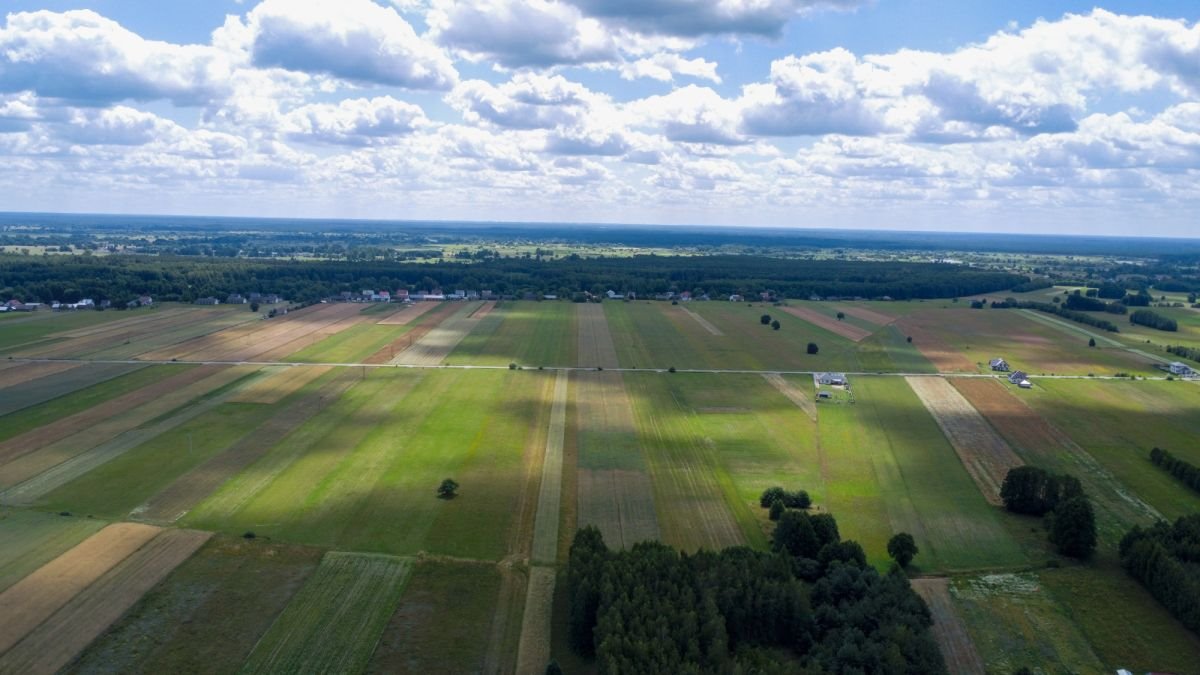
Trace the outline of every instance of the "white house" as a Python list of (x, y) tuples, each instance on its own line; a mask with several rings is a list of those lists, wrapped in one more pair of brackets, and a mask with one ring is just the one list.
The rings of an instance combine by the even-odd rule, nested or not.
[(848, 385), (848, 381), (844, 373), (832, 372), (822, 372), (816, 374), (817, 382), (822, 385), (839, 386), (844, 386)]
[(1194, 374), (1193, 368), (1181, 362), (1171, 362), (1168, 366), (1168, 370), (1172, 375), (1187, 376)]

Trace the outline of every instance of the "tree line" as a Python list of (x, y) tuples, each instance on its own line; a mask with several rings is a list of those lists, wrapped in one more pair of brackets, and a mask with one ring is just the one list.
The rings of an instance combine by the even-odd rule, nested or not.
[(1119, 548), (1120, 560), (1127, 573), (1137, 580), (1184, 625), (1194, 632), (1200, 633), (1200, 577), (1195, 573), (1196, 565), (1200, 563), (1200, 514), (1178, 518), (1172, 525), (1162, 521), (1148, 528), (1134, 527), (1122, 538)]
[(1150, 453), (1151, 462), (1182, 482), (1194, 491), (1200, 492), (1200, 468), (1186, 461), (1176, 457), (1167, 450), (1154, 447)]
[(1173, 319), (1159, 314), (1149, 309), (1139, 309), (1130, 314), (1129, 319), (1131, 324), (1135, 324), (1142, 325), (1159, 330), (1170, 332), (1175, 332), (1178, 328), (1177, 322)]
[(1185, 358), (1194, 361), (1200, 362), (1200, 348), (1178, 345), (1174, 346), (1167, 346), (1166, 351), (1171, 354)]
[[(868, 566), (858, 543), (841, 540), (833, 516), (788, 509), (776, 524), (770, 553), (739, 547), (688, 555), (658, 542), (643, 542), (626, 551), (610, 551), (596, 527), (586, 527), (576, 534), (570, 553), (568, 571), (569, 618), (568, 633), (573, 651), (595, 659), (600, 673), (664, 672), (681, 673), (780, 673), (804, 670), (833, 673), (946, 673), (945, 666), (929, 632), (931, 615), (898, 566), (885, 575)], [(790, 661), (779, 658), (780, 651), (790, 654)]]
[(1003, 481), (1000, 495), (1007, 510), (1018, 514), (1045, 517), (1047, 521), (1048, 538), (1061, 554), (1077, 558), (1086, 558), (1094, 551), (1097, 541), (1094, 511), (1084, 492), (1081, 482), (1073, 476), (1052, 474), (1040, 468), (1031, 466), (1020, 466), (1010, 470)]
[(1091, 326), (1110, 332), (1119, 332), (1119, 328), (1113, 323), (1107, 320), (1095, 317), (1085, 312), (1072, 310), (1065, 307), (1049, 303), (1029, 301), (1019, 301), (1007, 297), (1004, 301), (993, 301), (990, 307), (1001, 309), (1010, 308), (1031, 309), (1059, 316), (1075, 322)]
[(310, 302), (347, 290), (376, 289), (434, 289), (491, 290), (499, 294), (554, 293), (566, 298), (577, 292), (631, 291), (642, 296), (670, 291), (699, 291), (715, 298), (735, 293), (748, 295), (770, 290), (783, 297), (890, 297), (897, 300), (959, 296), (1002, 290), (1024, 281), (1024, 277), (996, 271), (944, 264), (854, 261), (799, 261), (757, 256), (667, 256), (645, 255), (621, 258), (584, 258), (576, 256), (546, 260), (512, 258), (420, 263), (405, 262), (260, 260), (158, 256), (65, 256), (37, 257), (0, 255), (0, 294), (28, 301), (72, 301), (84, 297), (117, 302), (146, 292), (161, 300), (186, 302), (209, 295), (221, 297), (229, 293), (272, 292), (297, 301)]

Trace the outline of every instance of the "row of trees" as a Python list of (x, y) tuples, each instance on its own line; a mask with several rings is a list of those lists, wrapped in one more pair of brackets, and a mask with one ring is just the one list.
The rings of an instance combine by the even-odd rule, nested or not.
[(1186, 461), (1176, 457), (1167, 450), (1154, 447), (1150, 453), (1150, 458), (1153, 464), (1163, 469), (1195, 491), (1200, 492), (1200, 468)]
[(1159, 314), (1149, 309), (1140, 309), (1133, 312), (1130, 316), (1130, 323), (1147, 326), (1155, 329), (1170, 332), (1175, 332), (1178, 328), (1177, 322), (1173, 319)]
[(1200, 362), (1200, 348), (1191, 347), (1179, 345), (1180, 346), (1167, 346), (1166, 350), (1168, 353), (1195, 361)]
[(1022, 466), (1011, 469), (1004, 479), (1001, 490), (1001, 497), (1007, 510), (1020, 514), (1045, 517), (1047, 521), (1048, 538), (1061, 554), (1077, 558), (1089, 557), (1097, 545), (1097, 536), (1094, 511), (1082, 488), (1080, 481), (1072, 476), (1051, 474), (1040, 468), (1031, 466)]
[(1022, 276), (965, 266), (916, 263), (823, 260), (802, 262), (759, 256), (663, 256), (645, 255), (621, 258), (582, 258), (577, 256), (548, 260), (510, 258), (431, 263), (262, 260), (152, 256), (111, 256), (102, 258), (74, 256), (33, 257), (0, 255), (0, 291), (29, 301), (72, 300), (75, 296), (114, 300), (150, 292), (156, 299), (189, 301), (199, 297), (240, 292), (274, 292), (299, 301), (312, 301), (346, 290), (433, 287), (490, 290), (500, 293), (547, 292), (566, 297), (581, 291), (601, 293), (610, 288), (645, 295), (675, 290), (702, 290), (714, 296), (770, 290), (783, 297), (837, 296), (890, 297), (897, 299), (951, 297), (1003, 290), (1023, 281)]
[(1031, 309), (1059, 316), (1075, 322), (1091, 326), (1110, 332), (1119, 332), (1119, 328), (1113, 323), (1105, 319), (1098, 318), (1083, 311), (1077, 311), (1050, 303), (1027, 301), (1020, 302), (1006, 299), (1004, 302), (992, 302), (992, 308), (1012, 308)]
[(1104, 312), (1121, 315), (1126, 314), (1128, 310), (1125, 305), (1119, 302), (1107, 302), (1080, 294), (1078, 290), (1075, 293), (1068, 295), (1064, 306), (1069, 310), (1078, 311), (1083, 311)]
[(1121, 540), (1119, 550), (1121, 563), (1128, 573), (1137, 580), (1184, 625), (1194, 632), (1200, 632), (1200, 577), (1195, 573), (1196, 565), (1200, 563), (1200, 514), (1180, 518), (1171, 524), (1161, 521), (1148, 528), (1134, 527)]
[(738, 672), (783, 673), (800, 669), (833, 673), (945, 673), (945, 666), (929, 632), (931, 615), (899, 568), (884, 576), (866, 565), (865, 555), (858, 543), (841, 540), (833, 516), (788, 509), (779, 522), (773, 536), (773, 554), (742, 547), (686, 555), (658, 542), (643, 542), (626, 551), (608, 550), (597, 528), (580, 529), (571, 548), (568, 571), (569, 616), (568, 629), (571, 646), (579, 654), (595, 657), (600, 673), (665, 672), (697, 673)]

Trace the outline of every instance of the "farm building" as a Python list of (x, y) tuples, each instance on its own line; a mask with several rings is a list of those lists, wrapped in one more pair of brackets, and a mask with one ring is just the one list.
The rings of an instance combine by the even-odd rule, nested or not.
[(844, 373), (832, 372), (823, 372), (815, 374), (817, 381), (820, 385), (839, 386), (849, 386), (848, 380)]
[(225, 301), (226, 304), (245, 304), (248, 302), (246, 298), (240, 294), (236, 293), (228, 295)]
[(1011, 369), (1005, 359), (997, 357), (992, 359), (989, 363), (991, 370), (999, 372), (1007, 372)]
[(1195, 375), (1195, 371), (1187, 365), (1181, 362), (1173, 362), (1168, 365), (1167, 369), (1172, 375), (1187, 376)]
[(217, 298), (209, 296), (200, 298), (194, 301), (194, 304), (199, 305), (217, 305), (221, 303)]
[(744, 299), (742, 295), (738, 294), (731, 294), (728, 299), (731, 302), (742, 302)]
[(1028, 378), (1028, 374), (1023, 371), (1018, 370), (1009, 374), (1008, 379), (1011, 383), (1025, 389), (1032, 388), (1032, 384)]

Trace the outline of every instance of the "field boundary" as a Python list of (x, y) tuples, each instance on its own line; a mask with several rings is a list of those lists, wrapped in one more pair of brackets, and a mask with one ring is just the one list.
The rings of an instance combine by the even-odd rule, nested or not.
[(948, 578), (919, 578), (912, 580), (911, 585), (927, 604), (933, 618), (932, 633), (945, 662), (949, 672), (958, 675), (985, 675), (986, 667), (967, 630), (965, 623), (957, 611), (950, 596)]
[(781, 375), (777, 373), (765, 373), (761, 376), (798, 407), (813, 421), (817, 422), (817, 413), (815, 401), (813, 397), (804, 393), (800, 388), (788, 381)]
[(603, 305), (593, 303), (577, 304), (577, 365), (587, 367), (612, 369), (620, 366), (615, 346)]
[(692, 318), (713, 336), (724, 336), (725, 334), (716, 326), (699, 314), (681, 305), (678, 307), (686, 314)]
[(855, 343), (860, 342), (871, 335), (871, 332), (857, 326), (832, 318), (814, 310), (803, 307), (782, 306), (778, 308), (790, 315), (808, 322), (818, 327), (850, 340)]

